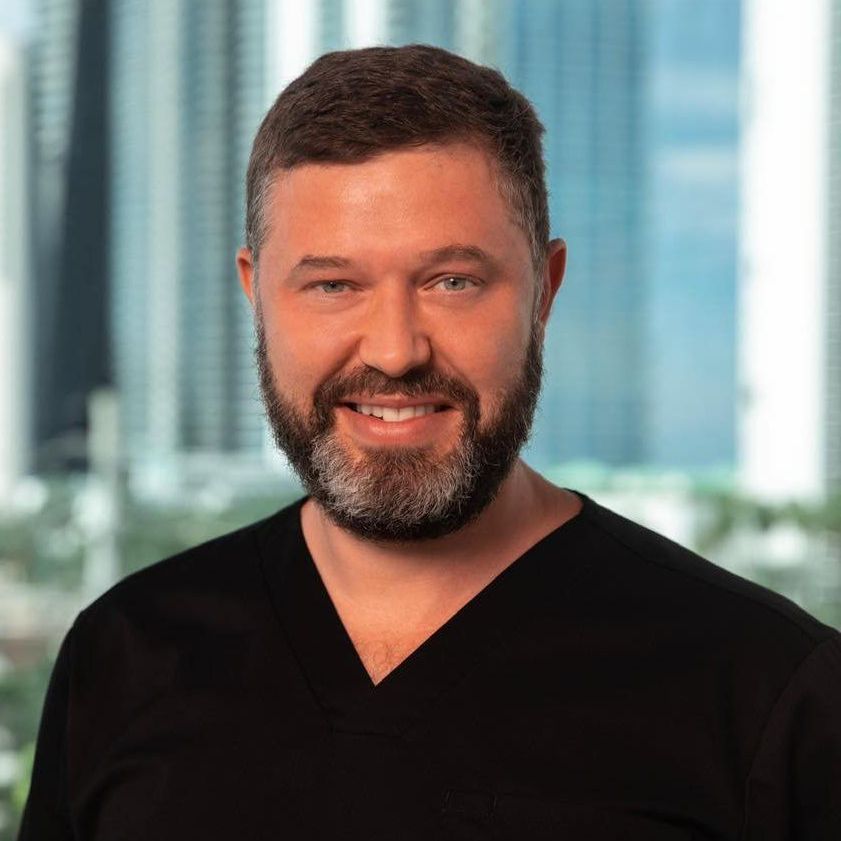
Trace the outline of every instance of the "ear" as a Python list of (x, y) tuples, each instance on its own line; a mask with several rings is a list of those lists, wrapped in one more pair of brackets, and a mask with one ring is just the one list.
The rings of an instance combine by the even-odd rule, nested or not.
[(243, 291), (249, 300), (253, 309), (256, 303), (254, 297), (256, 290), (256, 269), (251, 250), (245, 247), (241, 247), (237, 252), (236, 257), (236, 262), (240, 283)]
[(551, 241), (548, 246), (546, 263), (544, 271), (542, 291), (543, 294), (540, 311), (538, 315), (538, 321), (544, 329), (548, 321), (555, 296), (562, 284), (566, 266), (567, 250), (565, 240), (558, 238)]

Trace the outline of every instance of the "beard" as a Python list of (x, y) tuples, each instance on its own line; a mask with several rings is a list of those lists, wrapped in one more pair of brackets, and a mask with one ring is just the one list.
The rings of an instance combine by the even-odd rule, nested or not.
[[(497, 494), (529, 436), (542, 381), (542, 338), (537, 327), (533, 328), (517, 382), (500, 394), (484, 428), (480, 423), (479, 395), (469, 384), (424, 366), (393, 379), (371, 366), (326, 378), (316, 389), (310, 414), (302, 414), (276, 387), (269, 360), (262, 315), (258, 309), (255, 318), (256, 341), (255, 354), (263, 403), (275, 443), (285, 454), (307, 492), (337, 525), (366, 540), (398, 543), (436, 538), (456, 531), (476, 519)], [(358, 456), (350, 453), (335, 431), (335, 409), (351, 394), (399, 395), (412, 398), (435, 393), (447, 398), (453, 409), (461, 409), (462, 419), (457, 439), (449, 452), (436, 456), (433, 447), (360, 448)]]

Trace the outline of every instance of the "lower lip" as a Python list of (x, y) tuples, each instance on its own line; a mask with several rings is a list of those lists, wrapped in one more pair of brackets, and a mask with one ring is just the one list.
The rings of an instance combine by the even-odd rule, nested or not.
[(337, 406), (337, 415), (349, 427), (351, 434), (363, 441), (374, 445), (407, 443), (422, 444), (433, 439), (452, 424), (459, 413), (451, 408), (421, 416), (393, 422), (385, 421), (372, 415), (365, 415), (346, 406)]

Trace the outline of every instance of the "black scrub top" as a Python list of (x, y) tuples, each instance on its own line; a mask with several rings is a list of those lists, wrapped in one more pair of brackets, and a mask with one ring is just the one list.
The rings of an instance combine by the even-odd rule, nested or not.
[(442, 839), (560, 839), (826, 841), (841, 840), (841, 645), (838, 634), (781, 597), (741, 579), (580, 495), (583, 511), (523, 554), (377, 685), (372, 683), (330, 599), (302, 536), (299, 501), (269, 518), (128, 576), (79, 615), (60, 649), (44, 710), (20, 841), (212, 841), (216, 839), (355, 839), (399, 841)]

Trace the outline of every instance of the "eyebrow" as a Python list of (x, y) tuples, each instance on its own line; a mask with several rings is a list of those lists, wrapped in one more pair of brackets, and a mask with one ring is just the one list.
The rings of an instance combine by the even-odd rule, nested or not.
[[(483, 249), (478, 246), (470, 244), (449, 244), (438, 248), (422, 252), (419, 256), (423, 267), (428, 267), (449, 260), (462, 260), (475, 263), (491, 271), (498, 271), (500, 266), (499, 260)], [(337, 255), (313, 255), (309, 254), (302, 257), (295, 265), (289, 273), (290, 279), (308, 270), (335, 269), (351, 268), (355, 263), (351, 259)]]
[(422, 261), (426, 266), (449, 260), (463, 260), (474, 263), (496, 271), (499, 267), (499, 261), (488, 252), (476, 245), (464, 244), (451, 244), (430, 251), (422, 252), (420, 256)]
[(352, 262), (350, 259), (338, 256), (330, 256), (306, 255), (298, 261), (290, 273), (290, 277), (309, 269), (344, 268), (351, 266)]

